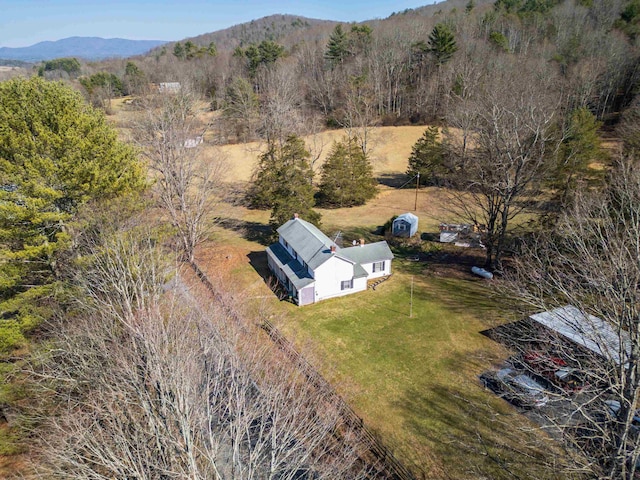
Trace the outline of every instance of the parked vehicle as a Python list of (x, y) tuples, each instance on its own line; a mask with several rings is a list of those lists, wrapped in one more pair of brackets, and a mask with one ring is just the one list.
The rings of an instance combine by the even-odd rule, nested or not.
[(541, 407), (547, 404), (549, 399), (543, 386), (531, 377), (526, 374), (510, 368), (505, 368), (500, 370), (482, 375), (481, 379), (485, 386), (490, 389), (503, 398), (517, 406), (528, 408)]
[[(619, 400), (610, 399), (604, 401), (607, 411), (607, 415), (613, 420), (618, 420), (618, 417), (620, 409), (620, 404)], [(640, 431), (640, 410), (636, 410), (632, 419), (631, 427), (631, 431), (637, 435)]]
[(554, 356), (538, 351), (530, 351), (523, 355), (522, 359), (527, 368), (562, 391), (570, 394), (577, 393), (583, 390), (588, 384), (582, 377), (577, 369), (571, 368), (562, 358)]

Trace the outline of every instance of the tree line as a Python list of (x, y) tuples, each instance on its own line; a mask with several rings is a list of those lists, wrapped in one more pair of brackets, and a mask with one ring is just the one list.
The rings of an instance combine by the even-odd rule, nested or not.
[[(497, 2), (493, 4), (469, 2), (464, 8), (444, 8), (425, 17), (418, 11), (407, 11), (385, 19), (359, 24), (313, 24), (245, 43), (238, 39), (234, 47), (220, 48), (208, 41), (200, 45), (196, 39), (157, 50), (145, 57), (83, 65), (84, 76), (102, 72), (112, 73), (122, 82), (126, 93), (135, 93), (152, 83), (178, 81), (210, 99), (212, 107), (226, 112), (221, 126), (226, 141), (243, 141), (258, 138), (268, 139), (278, 129), (286, 129), (280, 136), (309, 133), (317, 125), (363, 129), (370, 125), (436, 122), (443, 125), (461, 97), (480, 93), (478, 80), (492, 84), (508, 73), (522, 82), (542, 88), (547, 79), (561, 118), (567, 119), (574, 110), (587, 107), (599, 120), (616, 120), (612, 115), (628, 107), (633, 100), (638, 79), (635, 27), (637, 23), (635, 0), (608, 0), (604, 2), (555, 0), (547, 2)], [(247, 38), (260, 38), (249, 34), (252, 25), (244, 26)], [(50, 76), (63, 70), (50, 70), (46, 67), (44, 74)], [(273, 115), (275, 107), (288, 115)], [(527, 70), (519, 70), (519, 64), (529, 64)]]

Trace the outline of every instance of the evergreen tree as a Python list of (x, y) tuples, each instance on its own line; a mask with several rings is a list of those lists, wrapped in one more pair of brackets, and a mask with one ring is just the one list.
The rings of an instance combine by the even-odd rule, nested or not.
[(448, 26), (442, 23), (436, 24), (429, 37), (429, 51), (435, 56), (437, 65), (441, 65), (450, 60), (458, 48), (453, 34)]
[(74, 78), (80, 74), (81, 70), (81, 66), (79, 62), (76, 58), (58, 58), (46, 62), (39, 68), (38, 73), (39, 76), (45, 76), (47, 72), (53, 72), (58, 71), (65, 72), (69, 77)]
[(247, 141), (252, 137), (253, 131), (253, 127), (258, 116), (258, 110), (259, 104), (258, 97), (255, 93), (251, 84), (248, 80), (243, 77), (235, 77), (227, 87), (223, 114), (235, 128), (235, 132), (238, 138)]
[(87, 77), (81, 77), (79, 80), (80, 84), (84, 87), (88, 94), (92, 95), (96, 89), (108, 89), (114, 97), (124, 95), (124, 88), (120, 79), (114, 73), (99, 72)]
[(184, 57), (188, 60), (190, 60), (196, 57), (200, 57), (203, 52), (198, 48), (199, 47), (189, 40), (185, 42), (184, 49)]
[(447, 172), (444, 162), (443, 148), (439, 138), (439, 132), (437, 127), (428, 127), (420, 139), (416, 142), (412, 148), (412, 152), (409, 158), (407, 174), (413, 176), (420, 173), (420, 185), (441, 185)]
[(250, 44), (245, 50), (238, 46), (234, 51), (233, 56), (237, 58), (245, 57), (247, 61), (247, 68), (250, 76), (253, 78), (260, 66), (269, 66), (273, 64), (285, 54), (285, 48), (281, 45), (275, 42), (267, 40), (263, 40), (260, 44)]
[(636, 39), (640, 32), (640, 0), (630, 0), (620, 14), (620, 18), (614, 23), (614, 26), (624, 32), (632, 41)]
[(278, 59), (284, 56), (285, 50), (283, 46), (275, 42), (267, 40), (263, 40), (258, 46), (259, 58), (261, 64), (268, 65), (275, 63)]
[(349, 53), (349, 43), (347, 35), (343, 30), (341, 24), (338, 24), (330, 36), (325, 54), (325, 58), (330, 62), (332, 66), (342, 63)]
[(356, 55), (369, 53), (372, 42), (372, 28), (365, 24), (363, 25), (352, 25), (350, 33), (348, 37), (349, 53)]
[(310, 154), (306, 149), (303, 139), (291, 134), (284, 144), (280, 146), (273, 142), (269, 144), (267, 151), (260, 156), (259, 163), (254, 175), (253, 184), (250, 193), (250, 202), (253, 207), (260, 208), (272, 208), (272, 213), (270, 223), (276, 229), (297, 213), (303, 218), (311, 223), (318, 224), (321, 216), (312, 209), (314, 205), (314, 189), (312, 184), (313, 172), (309, 162)]
[(550, 186), (557, 189), (557, 199), (560, 206), (566, 206), (567, 202), (572, 196), (581, 180), (586, 176), (590, 163), (602, 155), (602, 150), (598, 133), (601, 124), (587, 108), (583, 107), (576, 110), (571, 113), (565, 132), (564, 139), (560, 147), (556, 167), (552, 172)]
[(22, 341), (24, 333), (34, 327), (51, 313), (47, 305), (53, 295), (59, 290), (62, 263), (58, 257), (70, 247), (72, 241), (70, 224), (81, 206), (90, 202), (106, 200), (141, 188), (144, 184), (144, 174), (132, 148), (119, 142), (115, 131), (100, 112), (86, 105), (80, 94), (61, 83), (47, 82), (37, 77), (28, 80), (16, 79), (0, 84), (0, 203), (0, 315), (4, 318), (0, 327), (0, 351), (6, 351)]
[(128, 61), (125, 68), (125, 72), (124, 81), (126, 93), (131, 94), (141, 93), (143, 91), (146, 84), (146, 77), (143, 71), (132, 61)]
[(177, 42), (174, 46), (173, 55), (177, 58), (181, 60), (183, 60), (186, 58), (186, 54), (185, 49), (181, 43)]
[(373, 171), (370, 161), (360, 147), (355, 139), (347, 139), (346, 141), (335, 143), (322, 168), (322, 176), (319, 195), (323, 204), (332, 207), (349, 207), (362, 205), (375, 196), (377, 191), (376, 187), (377, 183), (373, 175)]

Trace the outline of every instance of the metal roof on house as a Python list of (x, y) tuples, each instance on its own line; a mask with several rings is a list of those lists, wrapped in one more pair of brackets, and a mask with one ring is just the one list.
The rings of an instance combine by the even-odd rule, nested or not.
[(338, 250), (337, 255), (358, 264), (365, 264), (385, 260), (390, 260), (394, 258), (394, 256), (389, 247), (386, 241), (382, 241), (374, 243), (355, 246)]
[(356, 263), (354, 266), (354, 278), (357, 278), (368, 277), (368, 273), (360, 264)]
[[(618, 333), (610, 324), (595, 316), (581, 312), (578, 308), (570, 305), (531, 315), (529, 318), (595, 353), (620, 365), (627, 362), (627, 358), (630, 352), (630, 342), (628, 334), (624, 332)], [(621, 342), (624, 347), (625, 352), (621, 352)]]
[(280, 243), (275, 243), (267, 247), (267, 252), (271, 253), (272, 257), (279, 268), (281, 268), (287, 277), (295, 287), (298, 291), (299, 290), (312, 283), (314, 283), (314, 280), (309, 274), (306, 268), (303, 267), (298, 261), (294, 259)]
[(293, 248), (301, 259), (313, 270), (329, 259), (332, 255), (330, 248), (336, 245), (314, 225), (299, 218), (295, 218), (288, 221), (277, 230), (278, 234)]

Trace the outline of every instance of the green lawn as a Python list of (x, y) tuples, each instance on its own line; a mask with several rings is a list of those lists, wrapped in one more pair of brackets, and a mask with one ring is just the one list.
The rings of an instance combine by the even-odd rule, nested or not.
[[(507, 352), (479, 332), (501, 321), (486, 285), (481, 281), (439, 278), (424, 273), (414, 276), (413, 317), (409, 317), (412, 274), (404, 272), (410, 269), (415, 273), (416, 265), (395, 260), (395, 275), (376, 289), (300, 308), (284, 303), (280, 305), (283, 316), (281, 328), (299, 344), (312, 343), (319, 355), (316, 361), (366, 422), (380, 434), (401, 459), (426, 478), (513, 478), (516, 474), (526, 478), (554, 478), (553, 472), (542, 467), (552, 441), (531, 430), (532, 425), (512, 408), (479, 385), (478, 374), (505, 358)], [(548, 444), (542, 448), (535, 447), (541, 442)]]
[[(265, 247), (254, 239), (259, 237), (251, 230), (266, 222), (266, 213), (249, 211), (243, 215), (243, 233), (228, 228), (218, 232), (210, 250), (220, 256), (204, 263), (213, 278), (226, 278), (220, 262), (230, 258), (227, 274), (246, 300), (253, 299), (262, 316), (266, 312), (285, 334), (298, 345), (371, 428), (378, 432), (400, 460), (416, 472), (418, 478), (469, 479), (568, 478), (544, 466), (547, 462), (559, 464), (560, 448), (525, 417), (508, 404), (483, 388), (478, 379), (479, 373), (498, 366), (509, 353), (479, 332), (508, 320), (496, 306), (500, 304), (485, 281), (458, 273), (452, 276), (425, 263), (412, 262), (402, 259), (412, 247), (409, 243), (393, 262), (394, 275), (375, 289), (302, 307), (279, 301), (265, 285), (266, 265)], [(381, 240), (374, 232), (375, 226), (349, 226), (345, 223), (327, 227), (325, 231), (342, 230), (346, 240), (363, 237), (370, 241)], [(437, 250), (438, 244), (423, 242), (418, 246), (423, 252)], [(412, 276), (413, 280), (413, 315), (409, 317)], [(376, 225), (382, 225), (386, 219), (381, 215)], [(341, 219), (334, 212), (331, 219)]]

